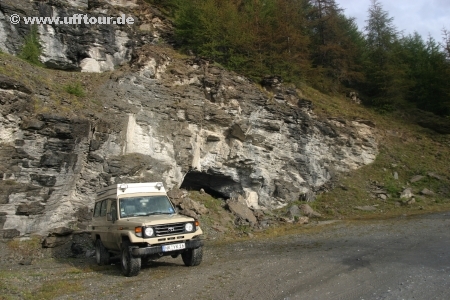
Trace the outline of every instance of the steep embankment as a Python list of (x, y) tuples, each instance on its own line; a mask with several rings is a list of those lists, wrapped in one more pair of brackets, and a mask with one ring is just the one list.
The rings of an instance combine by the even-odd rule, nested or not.
[[(17, 229), (22, 235), (69, 225), (80, 227), (75, 212), (90, 209), (95, 189), (106, 184), (122, 181), (162, 180), (169, 187), (203, 188), (210, 193), (225, 198), (242, 195), (247, 205), (254, 208), (283, 206), (302, 197), (311, 201), (314, 191), (333, 178), (335, 172), (348, 171), (373, 161), (377, 148), (372, 129), (362, 121), (350, 121), (347, 126), (336, 126), (336, 120), (317, 119), (312, 112), (310, 102), (299, 98), (294, 90), (286, 90), (280, 86), (266, 86), (277, 93), (275, 97), (238, 75), (229, 73), (204, 61), (172, 59), (176, 54), (167, 48), (153, 46), (140, 51), (144, 54), (137, 62), (135, 69), (113, 73), (109, 76), (83, 74), (78, 86), (87, 92), (85, 97), (70, 95), (68, 88), (75, 74), (30, 67), (29, 75), (22, 76), (21, 72), (9, 70), (3, 79), (5, 96), (2, 111), (4, 157), (8, 158), (4, 165), (4, 181), (9, 187), (3, 194), (4, 229)], [(14, 58), (4, 55), (5, 69), (15, 69)]]
[[(126, 29), (116, 29), (110, 39), (97, 44), (97, 36), (103, 36), (102, 27), (95, 26), (86, 31), (81, 27), (52, 29), (55, 34), (49, 35), (51, 25), (40, 28), (44, 52), (43, 59), (49, 66), (86, 71), (85, 66), (99, 66), (90, 71), (118, 69), (102, 74), (67, 72), (34, 67), (8, 54), (1, 54), (0, 69), (0, 174), (0, 228), (5, 238), (53, 232), (57, 236), (63, 236), (75, 229), (84, 229), (89, 220), (96, 189), (114, 182), (162, 180), (169, 189), (180, 187), (197, 190), (202, 189), (218, 198), (234, 198), (244, 206), (235, 224), (260, 228), (270, 227), (285, 212), (269, 213), (263, 209), (292, 208), (284, 220), (291, 222), (299, 220), (302, 214), (295, 206), (307, 200), (325, 217), (339, 218), (390, 212), (399, 213), (440, 209), (447, 203), (448, 194), (448, 142), (437, 138), (426, 131), (387, 116), (380, 116), (342, 97), (327, 97), (305, 86), (298, 89), (282, 85), (277, 77), (268, 77), (261, 86), (205, 60), (182, 56), (164, 44), (150, 45), (161, 37), (169, 26), (160, 20), (153, 8), (132, 10), (134, 6), (114, 6), (115, 1), (92, 1), (97, 5), (85, 6), (82, 0), (69, 4), (58, 1), (23, 5), (20, 9), (6, 1), (7, 7), (2, 3), (2, 12), (25, 11), (57, 11), (59, 15), (86, 11), (92, 14), (119, 14), (123, 9), (141, 21)], [(211, 209), (206, 221), (220, 231), (227, 230), (218, 220), (222, 207), (219, 201), (195, 193), (191, 195)], [(3, 32), (12, 46), (2, 48), (15, 53), (28, 28), (16, 36), (3, 28)], [(415, 195), (426, 187), (435, 194), (400, 199), (400, 193), (410, 184)], [(127, 59), (117, 60), (107, 69), (99, 68), (121, 53), (130, 53)], [(51, 238), (44, 245), (51, 246), (66, 242), (68, 238)], [(69, 42), (81, 35), (87, 36), (77, 48)], [(128, 42), (118, 46), (118, 36), (127, 35)], [(60, 55), (61, 61), (47, 59), (53, 53)], [(413, 175), (425, 176), (412, 183)], [(321, 193), (337, 187), (329, 193)]]

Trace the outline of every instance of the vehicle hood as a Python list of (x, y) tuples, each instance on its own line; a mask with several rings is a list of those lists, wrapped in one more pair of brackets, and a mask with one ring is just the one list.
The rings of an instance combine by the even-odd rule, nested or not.
[(141, 216), (125, 218), (120, 219), (118, 222), (123, 223), (128, 223), (128, 222), (137, 224), (148, 225), (167, 224), (185, 222), (190, 222), (194, 221), (194, 219), (189, 217), (177, 214), (174, 214), (170, 215), (161, 215)]

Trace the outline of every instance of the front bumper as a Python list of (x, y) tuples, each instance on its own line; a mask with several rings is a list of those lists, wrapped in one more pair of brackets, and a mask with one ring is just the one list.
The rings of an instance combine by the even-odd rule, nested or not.
[[(162, 246), (166, 245), (164, 244), (160, 245), (158, 245), (140, 248), (133, 248), (131, 252), (133, 256), (138, 257), (146, 256), (152, 254), (163, 253)], [(185, 249), (181, 250), (176, 250), (172, 252), (174, 252), (185, 251), (183, 250), (190, 249), (194, 249), (203, 246), (203, 241), (199, 239), (194, 239), (190, 240), (184, 241), (179, 241), (185, 243)], [(165, 253), (169, 253), (171, 252), (167, 252)]]

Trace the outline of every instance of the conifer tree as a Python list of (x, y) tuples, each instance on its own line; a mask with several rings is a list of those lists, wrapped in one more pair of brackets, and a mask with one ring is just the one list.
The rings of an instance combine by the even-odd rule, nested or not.
[(316, 86), (324, 90), (338, 91), (343, 83), (352, 83), (362, 80), (362, 75), (357, 65), (362, 43), (361, 37), (353, 20), (345, 17), (342, 9), (338, 6), (334, 0), (313, 0), (308, 14), (311, 37), (311, 58), (314, 68), (315, 80)]
[(31, 28), (29, 35), (25, 36), (25, 41), (22, 47), (21, 51), (18, 56), (34, 65), (40, 66), (44, 65), (40, 62), (40, 56), (42, 52), (42, 48), (39, 41), (38, 30), (37, 25), (33, 25)]
[(445, 28), (442, 30), (443, 40), (443, 45), (444, 51), (448, 59), (450, 60), (450, 32), (446, 29)]
[(393, 18), (389, 17), (388, 13), (384, 11), (380, 3), (376, 0), (372, 0), (372, 3), (368, 11), (369, 15), (365, 29), (366, 33), (365, 65), (366, 81), (365, 92), (372, 100), (373, 104), (383, 109), (392, 109), (396, 102), (401, 96), (402, 85), (398, 80), (403, 76), (402, 72), (404, 71), (401, 65), (395, 60), (399, 57), (395, 54), (399, 49), (397, 28), (393, 25)]
[(450, 66), (445, 53), (441, 51), (440, 45), (431, 37), (425, 42), (418, 33), (414, 33), (414, 35), (410, 35), (402, 39), (402, 58), (405, 65), (407, 65), (407, 72), (408, 92), (405, 97), (407, 101), (411, 102), (419, 108), (433, 112), (440, 115), (448, 115), (450, 112), (450, 89), (448, 83), (448, 78), (450, 74)]
[(245, 74), (256, 79), (267, 74), (273, 74), (280, 75), (289, 81), (294, 81), (305, 77), (309, 66), (308, 53), (308, 44), (309, 40), (305, 32), (305, 19), (303, 6), (307, 0), (172, 0), (171, 4), (176, 6), (174, 17), (176, 29), (176, 38), (182, 47), (193, 51), (196, 55), (205, 56), (232, 69)]

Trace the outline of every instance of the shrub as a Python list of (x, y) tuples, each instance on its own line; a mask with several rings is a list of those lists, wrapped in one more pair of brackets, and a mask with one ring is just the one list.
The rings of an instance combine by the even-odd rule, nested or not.
[(19, 57), (27, 61), (32, 64), (39, 66), (43, 66), (39, 59), (40, 56), (42, 52), (42, 48), (39, 42), (37, 27), (38, 26), (32, 26), (31, 30), (28, 36), (25, 37), (25, 41), (21, 51), (19, 55)]
[(68, 84), (64, 86), (64, 90), (68, 93), (74, 95), (78, 97), (83, 97), (85, 96), (85, 92), (81, 84), (77, 82), (78, 83), (72, 84)]

